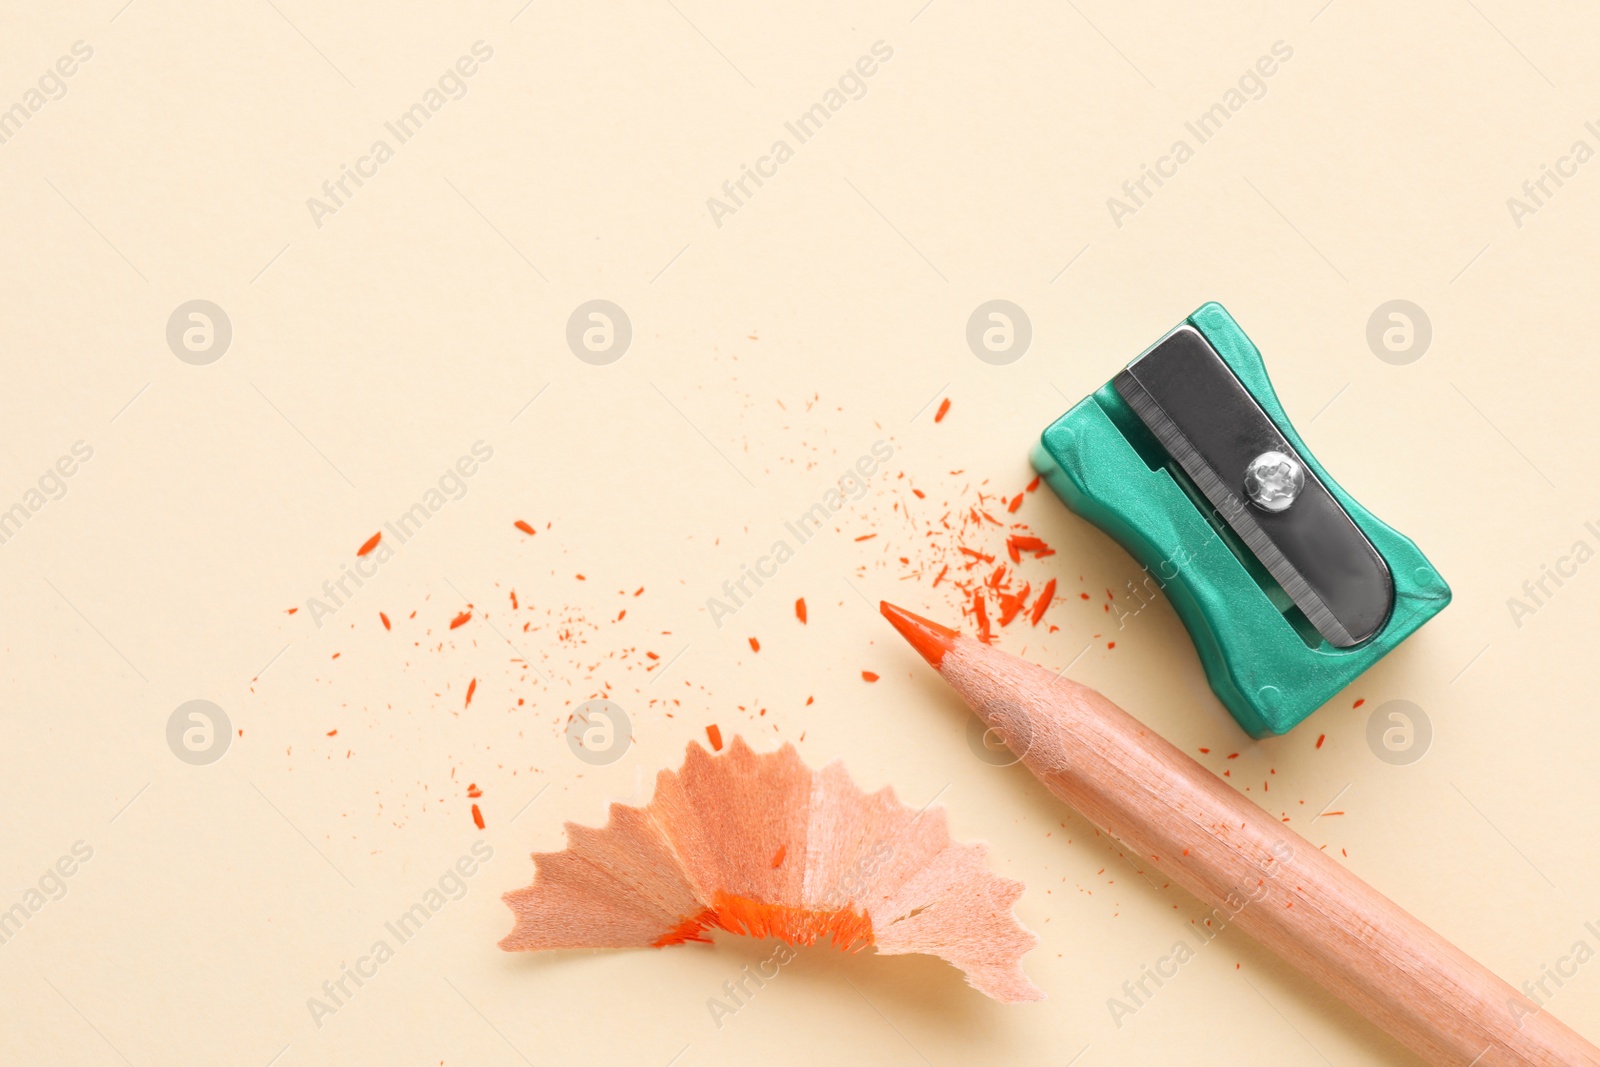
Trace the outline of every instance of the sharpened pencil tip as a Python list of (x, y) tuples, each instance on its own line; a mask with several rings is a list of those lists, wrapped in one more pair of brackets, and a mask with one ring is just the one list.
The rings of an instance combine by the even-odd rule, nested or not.
[(953, 641), (958, 635), (956, 631), (904, 610), (885, 601), (880, 601), (880, 612), (923, 657), (935, 669), (939, 668), (944, 655), (953, 645)]

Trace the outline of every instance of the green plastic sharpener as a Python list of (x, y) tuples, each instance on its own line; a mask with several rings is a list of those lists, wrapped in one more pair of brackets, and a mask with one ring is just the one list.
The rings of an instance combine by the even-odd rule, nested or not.
[(1293, 429), (1271, 385), (1260, 353), (1223, 306), (1208, 303), (1045, 430), (1030, 459), (1064, 503), (1122, 544), (1146, 570), (1144, 585), (1164, 590), (1193, 639), (1212, 689), (1243, 728), (1254, 737), (1286, 733), (1450, 603), (1450, 588), (1413, 542), (1375, 517), (1333, 481)]

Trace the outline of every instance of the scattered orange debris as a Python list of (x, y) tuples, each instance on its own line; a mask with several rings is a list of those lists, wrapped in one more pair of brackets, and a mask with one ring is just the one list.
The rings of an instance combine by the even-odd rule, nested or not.
[(714, 751), (721, 751), (723, 744), (721, 733), (719, 726), (715, 724), (711, 724), (706, 727), (706, 733), (709, 741)]
[(391, 624), (389, 618), (385, 613), (380, 611), (379, 613), (381, 622), (386, 631), (391, 629)]
[(337, 728), (327, 731), (325, 736), (331, 737), (336, 736), (338, 732)]
[(469, 683), (465, 697), (464, 708), (469, 707), (474, 695), (477, 684), (477, 679), (473, 678)]
[(482, 793), (481, 789), (474, 783), (468, 785), (467, 794), (469, 798), (476, 798), (481, 797)]
[(806, 603), (803, 597), (797, 599), (795, 603), (795, 613), (798, 620), (803, 624), (807, 623), (807, 610)]
[(453, 630), (467, 623), (472, 618), (472, 613), (470, 609), (462, 612), (452, 619), (449, 628)]
[(376, 533), (361, 546), (356, 553), (358, 557), (364, 557), (374, 550), (381, 541), (381, 532)]
[(474, 823), (479, 830), (485, 829), (485, 823), (480, 808), (476, 803), (471, 806), (471, 812)]
[(1326, 733), (1318, 736), (1315, 746), (1319, 750), (1323, 745), (1326, 738)]
[[(1018, 492), (1016, 487), (1004, 493), (989, 490), (987, 481), (954, 490), (941, 507), (934, 492), (906, 484), (911, 496), (896, 494), (886, 502), (894, 514), (892, 526), (885, 523), (883, 515), (869, 515), (866, 531), (879, 533), (884, 549), (879, 560), (861, 564), (863, 575), (870, 568), (885, 570), (900, 581), (915, 580), (932, 589), (950, 589), (943, 599), (967, 617), (967, 628), (988, 644), (997, 640), (999, 630), (1026, 616), (1044, 621), (1035, 591), (1048, 573), (1035, 578), (1028, 573), (1031, 562), (1057, 553), (1016, 517), (1026, 493), (1043, 483), (1036, 475)], [(961, 469), (947, 471), (953, 478), (965, 474)], [(1002, 545), (1010, 563), (1000, 561)], [(1045, 629), (1053, 634), (1058, 628), (1046, 622)], [(859, 530), (848, 530), (850, 537), (859, 537)], [(903, 471), (897, 479), (909, 478)]]
[(861, 674), (862, 678), (868, 683), (879, 681), (879, 675), (871, 671), (862, 670)]
[(935, 415), (934, 419), (935, 423), (941, 422), (951, 408), (951, 399), (945, 398), (941, 403)]
[(514, 522), (514, 526), (521, 531), (530, 536), (534, 536), (536, 532), (533, 527), (524, 521), (519, 519)]
[(753, 652), (760, 652), (760, 645), (759, 641), (756, 637), (752, 636), (747, 639), (750, 647)]

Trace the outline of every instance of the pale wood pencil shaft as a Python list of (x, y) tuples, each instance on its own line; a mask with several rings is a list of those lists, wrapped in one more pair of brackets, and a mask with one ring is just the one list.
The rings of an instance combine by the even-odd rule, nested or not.
[(906, 632), (912, 616), (884, 611), (988, 724), (1000, 733), (1049, 790), (1123, 845), (1137, 863), (1152, 865), (1433, 1064), (1467, 1067), (1600, 1063), (1600, 1051), (1551, 1015), (1099, 693), (940, 627), (924, 635)]

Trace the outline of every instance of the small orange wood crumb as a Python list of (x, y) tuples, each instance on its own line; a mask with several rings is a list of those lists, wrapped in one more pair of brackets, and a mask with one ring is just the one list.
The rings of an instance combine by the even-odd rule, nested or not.
[(1037, 626), (1043, 618), (1054, 597), (1056, 586), (1056, 581), (1053, 577), (1045, 585), (1030, 612), (1031, 625)]

